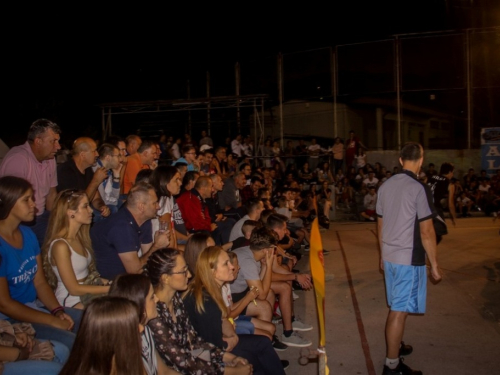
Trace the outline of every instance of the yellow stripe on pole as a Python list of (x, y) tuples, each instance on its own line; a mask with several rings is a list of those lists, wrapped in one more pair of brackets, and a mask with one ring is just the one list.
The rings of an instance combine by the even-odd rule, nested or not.
[(312, 275), (315, 294), (318, 314), (320, 333), (319, 347), (325, 347), (325, 319), (324, 308), (325, 286), (325, 274), (322, 242), (319, 230), (318, 218), (315, 218), (312, 224), (310, 239), (310, 266)]

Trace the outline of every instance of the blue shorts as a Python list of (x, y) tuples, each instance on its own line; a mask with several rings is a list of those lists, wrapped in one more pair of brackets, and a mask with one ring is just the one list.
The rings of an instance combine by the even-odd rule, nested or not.
[(384, 269), (386, 289), (387, 301), (391, 311), (397, 311), (422, 314), (426, 312), (426, 289), (427, 283), (426, 266), (421, 266), (401, 265), (384, 261)]
[(254, 334), (255, 329), (254, 324), (250, 322), (251, 317), (243, 315), (241, 315), (234, 321), (235, 323), (235, 332), (238, 334)]

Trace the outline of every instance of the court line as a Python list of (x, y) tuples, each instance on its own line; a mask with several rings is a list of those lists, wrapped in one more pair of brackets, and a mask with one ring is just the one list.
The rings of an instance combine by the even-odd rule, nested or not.
[(344, 249), (340, 236), (339, 231), (336, 231), (338, 241), (341, 251), (344, 263), (347, 279), (349, 286), (358, 329), (366, 365), (368, 371), (367, 375), (376, 375), (376, 373), (373, 362), (371, 357), (370, 350), (362, 318), (353, 284), (349, 266)]

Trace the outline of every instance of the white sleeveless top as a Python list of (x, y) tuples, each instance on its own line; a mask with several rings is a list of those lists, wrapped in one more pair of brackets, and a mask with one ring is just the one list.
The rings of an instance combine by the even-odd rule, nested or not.
[[(49, 248), (48, 255), (49, 259), (51, 259), (51, 252), (53, 244), (58, 241), (64, 241), (68, 246), (71, 252), (71, 263), (77, 280), (85, 279), (89, 273), (89, 266), (92, 259), (90, 254), (86, 248), (87, 258), (75, 252), (67, 241), (63, 237), (52, 241)], [(70, 295), (61, 279), (57, 266), (51, 265), (54, 272), (57, 278), (58, 282), (56, 289), (54, 293), (61, 306), (72, 307), (81, 302), (80, 297)]]

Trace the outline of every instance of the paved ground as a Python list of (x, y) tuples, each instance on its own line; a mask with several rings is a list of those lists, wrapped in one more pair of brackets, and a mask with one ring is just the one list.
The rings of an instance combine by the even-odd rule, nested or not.
[[(440, 267), (443, 273), (443, 280), (436, 285), (428, 284), (427, 314), (419, 316), (408, 316), (404, 340), (414, 346), (414, 352), (405, 360), (410, 366), (421, 370), (426, 374), (456, 374), (460, 375), (495, 374), (500, 373), (498, 361), (500, 355), (500, 220), (493, 222), (491, 218), (473, 217), (458, 220), (456, 228), (449, 228), (450, 232), (438, 247)], [(326, 275), (330, 280), (326, 282), (326, 349), (330, 374), (340, 375), (365, 374), (370, 375), (381, 374), (385, 355), (384, 326), (388, 310), (385, 299), (383, 277), (378, 267), (378, 256), (374, 223), (332, 223), (330, 229), (322, 232), (323, 247), (332, 251), (325, 258)], [(314, 293), (310, 291), (298, 291), (300, 298), (295, 302), (296, 312), (306, 321), (314, 325), (315, 329), (302, 334), (313, 341), (312, 349), (317, 347), (318, 335)], [(303, 367), (298, 362), (300, 355), (309, 352), (295, 347), (279, 353), (281, 358), (290, 360), (291, 364), (287, 371), (288, 375), (306, 375), (318, 373), (318, 367), (313, 358)], [(309, 270), (308, 257), (304, 257), (299, 265), (302, 270)]]

